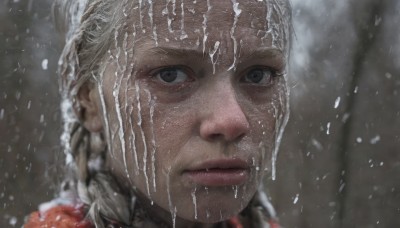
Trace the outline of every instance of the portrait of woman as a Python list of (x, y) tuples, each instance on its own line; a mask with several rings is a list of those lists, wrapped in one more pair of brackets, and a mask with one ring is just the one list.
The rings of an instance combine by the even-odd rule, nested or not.
[(290, 7), (288, 1), (196, 1), (178, 4), (173, 1), (94, 1), (57, 1), (54, 6), (56, 22), (67, 38), (59, 64), (64, 130), (62, 137), (66, 157), (67, 172), (60, 197), (42, 206), (40, 211), (32, 215), (25, 227), (65, 226), (112, 227), (278, 227), (274, 211), (263, 189), (263, 178), (274, 173), (276, 156), (282, 133), (288, 118), (288, 91), (286, 79), (290, 40)]
[(400, 101), (400, 45), (400, 1), (352, 0), (344, 1), (277, 0), (27, 0), (4, 0), (0, 5), (0, 227), (47, 228), (113, 228), (163, 227), (174, 228), (198, 227), (221, 228), (352, 228), (399, 227), (400, 171)]

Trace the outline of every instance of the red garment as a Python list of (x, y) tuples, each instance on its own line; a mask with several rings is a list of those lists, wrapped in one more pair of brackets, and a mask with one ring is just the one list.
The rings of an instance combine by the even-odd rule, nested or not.
[(280, 228), (280, 225), (274, 221), (272, 220), (269, 221), (270, 228)]
[[(43, 213), (37, 212), (32, 213), (29, 217), (28, 221), (23, 228), (47, 228), (51, 227), (60, 228), (94, 228), (94, 225), (85, 219), (84, 211), (82, 206), (78, 207), (61, 205), (52, 208), (48, 210)], [(240, 221), (238, 217), (234, 217), (228, 220), (229, 227), (234, 228), (244, 228)], [(271, 220), (269, 223), (271, 228), (279, 228), (278, 224)]]
[(51, 208), (43, 213), (37, 212), (32, 213), (29, 217), (28, 221), (23, 228), (47, 228), (51, 227), (62, 228), (94, 228), (93, 224), (86, 220), (85, 219), (84, 211), (82, 206), (80, 207), (68, 206), (62, 205)]
[(229, 227), (230, 226), (232, 228), (243, 228), (243, 226), (240, 221), (238, 217), (234, 217), (228, 220)]
[[(230, 219), (229, 218), (228, 223), (230, 228), (244, 228), (240, 221), (238, 217), (234, 217)], [(272, 220), (269, 221), (270, 228), (280, 228), (279, 224)]]

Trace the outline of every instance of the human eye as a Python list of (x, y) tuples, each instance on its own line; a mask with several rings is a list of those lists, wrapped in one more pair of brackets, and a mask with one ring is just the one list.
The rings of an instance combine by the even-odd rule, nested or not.
[(182, 69), (178, 67), (168, 67), (157, 70), (153, 75), (155, 80), (163, 83), (169, 85), (173, 85), (183, 83), (189, 81), (190, 79), (187, 73)]
[(276, 71), (268, 67), (257, 67), (249, 70), (245, 72), (244, 76), (241, 78), (241, 82), (258, 85), (266, 86), (271, 84), (273, 79), (277, 74)]

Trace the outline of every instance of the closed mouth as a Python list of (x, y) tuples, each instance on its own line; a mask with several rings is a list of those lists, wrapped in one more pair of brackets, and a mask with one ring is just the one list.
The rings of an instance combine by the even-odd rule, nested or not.
[(189, 169), (184, 171), (184, 175), (185, 175), (193, 182), (200, 185), (207, 186), (219, 186), (240, 185), (246, 182), (249, 176), (249, 167), (248, 163), (243, 160), (239, 159), (218, 159), (216, 160), (210, 160), (206, 161), (194, 166)]

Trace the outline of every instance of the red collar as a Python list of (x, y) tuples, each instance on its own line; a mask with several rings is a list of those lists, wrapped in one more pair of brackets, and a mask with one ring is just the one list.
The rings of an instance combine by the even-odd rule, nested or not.
[(85, 219), (85, 214), (83, 206), (76, 206), (78, 207), (71, 206), (61, 205), (52, 208), (42, 213), (40, 212), (35, 212), (30, 215), (28, 221), (24, 226), (26, 228), (38, 228), (49, 227), (66, 228), (70, 227), (81, 228), (94, 228), (93, 224), (89, 222), (89, 221)]

